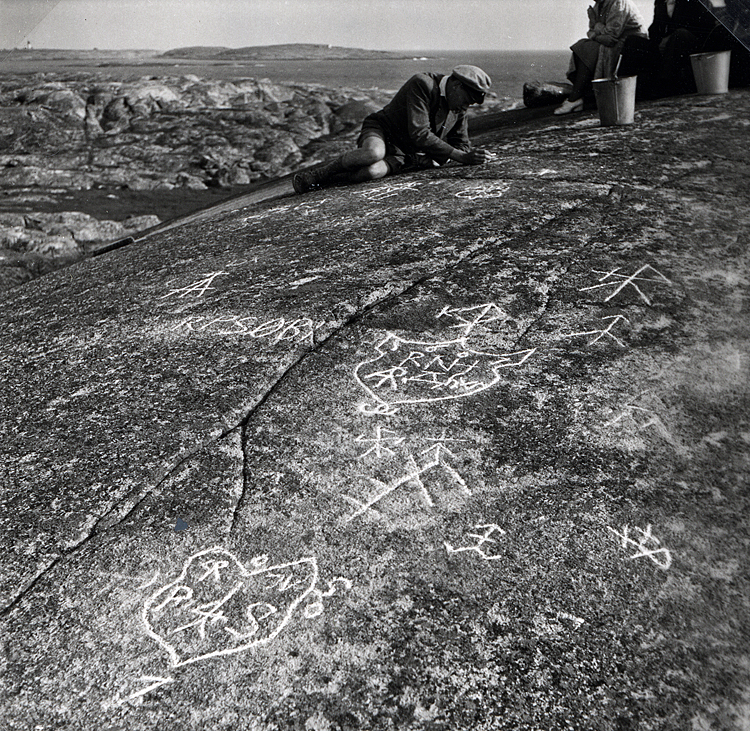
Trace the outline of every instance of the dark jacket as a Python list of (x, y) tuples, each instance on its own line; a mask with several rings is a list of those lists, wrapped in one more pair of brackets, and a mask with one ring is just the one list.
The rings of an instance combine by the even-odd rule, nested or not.
[(447, 101), (441, 96), (439, 85), (444, 75), (429, 73), (419, 73), (410, 78), (383, 109), (373, 114), (369, 118), (376, 120), (386, 132), (390, 142), (408, 155), (425, 154), (440, 164), (446, 163), (454, 149), (469, 150), (468, 121), (465, 113), (459, 113), (455, 123), (442, 140), (438, 135), (438, 112), (447, 113)]
[(704, 39), (715, 29), (717, 22), (711, 12), (704, 7), (700, 0), (677, 0), (671, 19), (667, 12), (666, 0), (655, 0), (654, 15), (653, 22), (649, 28), (649, 38), (658, 43), (664, 38), (670, 35), (677, 29), (687, 29), (700, 40)]

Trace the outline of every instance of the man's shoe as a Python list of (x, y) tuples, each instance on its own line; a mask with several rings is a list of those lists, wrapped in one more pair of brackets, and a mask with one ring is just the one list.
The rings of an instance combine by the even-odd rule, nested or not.
[(300, 172), (293, 175), (292, 180), (293, 188), (297, 194), (303, 194), (321, 187), (318, 181), (318, 176), (316, 176), (314, 172), (310, 171), (311, 172)]
[(334, 183), (337, 177), (342, 174), (347, 172), (343, 164), (341, 157), (312, 169), (302, 171), (294, 175), (292, 179), (292, 183), (295, 191), (299, 194), (323, 188)]
[(554, 115), (562, 115), (577, 112), (581, 112), (583, 109), (583, 99), (578, 99), (580, 100), (572, 101), (566, 100), (558, 107), (554, 111)]

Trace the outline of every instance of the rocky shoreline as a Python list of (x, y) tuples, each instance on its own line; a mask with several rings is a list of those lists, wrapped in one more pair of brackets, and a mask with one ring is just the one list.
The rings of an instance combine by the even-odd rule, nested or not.
[[(75, 210), (48, 209), (64, 194), (99, 191), (112, 201), (135, 194), (195, 196), (196, 192), (223, 190), (228, 194), (320, 161), (353, 144), (364, 116), (382, 106), (392, 94), (378, 89), (332, 88), (308, 84), (276, 84), (264, 79), (210, 80), (195, 75), (147, 77), (129, 81), (114, 81), (99, 73), (41, 74), (2, 77), (0, 88), (0, 288), (11, 287), (84, 257), (94, 247), (161, 222), (166, 216), (146, 215), (134, 205), (127, 215), (100, 217)], [(482, 111), (494, 111), (505, 102), (487, 103)]]

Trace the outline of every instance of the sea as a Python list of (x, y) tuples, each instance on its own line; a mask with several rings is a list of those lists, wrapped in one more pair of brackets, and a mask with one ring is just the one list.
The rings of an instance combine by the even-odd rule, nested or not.
[(262, 61), (249, 63), (245, 67), (249, 75), (268, 78), (276, 82), (318, 83), (330, 87), (378, 88), (384, 91), (395, 91), (414, 73), (429, 71), (448, 73), (458, 64), (471, 64), (483, 68), (493, 80), (493, 92), (501, 99), (522, 99), (523, 84), (528, 81), (565, 81), (570, 51), (526, 51), (522, 52), (498, 51), (433, 51), (425, 52), (405, 53), (403, 59), (298, 61)]
[(191, 74), (210, 79), (227, 80), (251, 77), (268, 79), (277, 83), (292, 83), (319, 84), (326, 87), (372, 89), (394, 92), (414, 73), (425, 71), (447, 73), (458, 64), (470, 64), (482, 67), (493, 79), (493, 91), (500, 101), (507, 100), (509, 108), (522, 99), (523, 84), (528, 81), (565, 81), (570, 51), (462, 51), (430, 51), (400, 52), (401, 58), (328, 60), (275, 60), (207, 62), (203, 60), (179, 61), (157, 57), (145, 60), (121, 58), (98, 63), (90, 58), (48, 58), (25, 61), (23, 52), (7, 52), (0, 60), (0, 78), (7, 73), (74, 73), (78, 71), (99, 72), (113, 80), (130, 80), (145, 76), (179, 76)]

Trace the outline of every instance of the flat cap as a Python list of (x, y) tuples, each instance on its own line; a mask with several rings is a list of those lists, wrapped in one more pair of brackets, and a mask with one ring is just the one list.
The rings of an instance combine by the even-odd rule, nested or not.
[(492, 83), (489, 75), (480, 68), (472, 65), (459, 65), (453, 69), (452, 76), (458, 79), (472, 94), (473, 103), (480, 104), (483, 102), (485, 94), (489, 91)]

